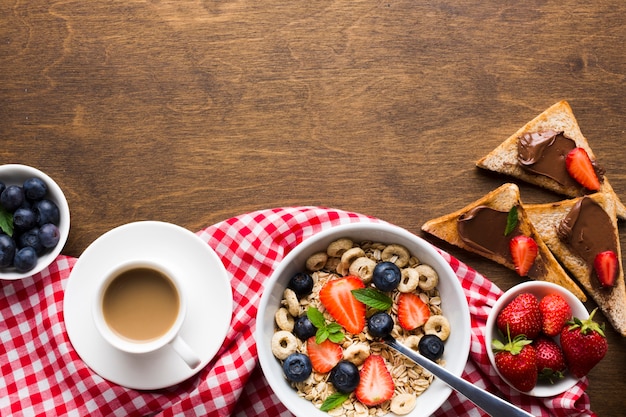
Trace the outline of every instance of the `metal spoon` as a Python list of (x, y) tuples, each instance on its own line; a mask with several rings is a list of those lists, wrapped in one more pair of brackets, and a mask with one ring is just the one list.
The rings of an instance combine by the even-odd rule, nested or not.
[(452, 388), (462, 394), (479, 407), (492, 416), (497, 417), (503, 416), (512, 417), (534, 417), (533, 415), (480, 388), (453, 374), (441, 366), (402, 344), (392, 337), (388, 336), (384, 338), (385, 343), (427, 370), (440, 379)]

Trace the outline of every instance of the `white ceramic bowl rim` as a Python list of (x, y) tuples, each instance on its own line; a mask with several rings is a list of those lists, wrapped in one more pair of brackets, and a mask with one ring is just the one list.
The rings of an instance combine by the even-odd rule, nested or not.
[(48, 188), (48, 194), (47, 198), (54, 202), (58, 206), (60, 214), (60, 221), (59, 225), (60, 235), (60, 239), (56, 247), (39, 256), (37, 264), (34, 269), (23, 273), (19, 272), (13, 268), (8, 268), (0, 270), (0, 279), (9, 280), (16, 280), (26, 278), (34, 275), (40, 272), (49, 266), (57, 257), (61, 252), (69, 236), (70, 224), (70, 213), (69, 206), (62, 190), (59, 186), (53, 179), (43, 172), (33, 167), (17, 164), (5, 164), (0, 166), (0, 180), (7, 185), (22, 185), (23, 181), (32, 177), (37, 177), (44, 181)]
[[(471, 329), (469, 310), (465, 294), (452, 268), (430, 243), (404, 229), (384, 223), (352, 223), (330, 227), (308, 238), (292, 250), (281, 262), (265, 284), (257, 315), (256, 338), (260, 364), (269, 383), (276, 395), (291, 412), (299, 416), (328, 416), (328, 414), (320, 411), (309, 401), (298, 397), (295, 390), (290, 387), (284, 378), (281, 366), (271, 353), (270, 342), (274, 329), (274, 311), (280, 303), (282, 291), (292, 273), (303, 269), (307, 257), (313, 253), (326, 247), (331, 241), (341, 237), (352, 237), (355, 241), (364, 240), (403, 244), (416, 256), (436, 269), (440, 275), (445, 275), (454, 278), (445, 284), (441, 280), (439, 286), (442, 293), (444, 314), (448, 317), (453, 327), (451, 335), (446, 343), (447, 349), (444, 355), (447, 369), (456, 375), (460, 376), (465, 367), (469, 353)], [(418, 397), (418, 406), (407, 416), (412, 417), (429, 416), (443, 404), (451, 393), (451, 388), (436, 378), (427, 391)], [(446, 304), (446, 299), (455, 299), (462, 300), (459, 306)], [(282, 289), (272, 292), (271, 289), (278, 286)], [(464, 331), (454, 330), (463, 327)], [(416, 254), (416, 247), (420, 253)]]

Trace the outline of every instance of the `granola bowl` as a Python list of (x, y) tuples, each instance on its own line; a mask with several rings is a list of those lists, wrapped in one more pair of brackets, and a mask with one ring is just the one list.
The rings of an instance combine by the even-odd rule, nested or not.
[[(4, 188), (11, 186), (17, 186), (24, 190), (24, 182), (33, 178), (41, 179), (47, 188), (43, 197), (36, 199), (53, 202), (58, 210), (58, 222), (54, 219), (58, 227), (58, 243), (43, 249), (39, 248), (36, 260), (36, 264), (27, 270), (19, 270), (13, 264), (0, 269), (0, 280), (16, 280), (26, 278), (36, 274), (48, 267), (57, 257), (61, 252), (68, 238), (70, 229), (70, 212), (68, 203), (62, 190), (54, 180), (43, 172), (33, 167), (17, 164), (0, 165), (0, 182), (4, 184)], [(6, 217), (11, 216), (11, 225), (9, 230), (1, 229), (0, 234), (11, 234), (14, 241), (17, 235), (25, 233), (13, 225), (14, 214), (2, 208), (3, 226), (6, 226)], [(26, 206), (34, 206), (38, 202), (24, 197), (24, 201), (20, 209)], [(40, 222), (42, 209), (37, 214), (37, 222)], [(7, 250), (4, 240), (1, 251)], [(15, 242), (19, 249), (23, 244)], [(31, 230), (37, 229), (40, 224)], [(38, 243), (32, 243), (35, 247)], [(29, 245), (33, 241), (29, 240)]]
[[(319, 288), (324, 282), (347, 275), (355, 275), (347, 265), (342, 268), (341, 256), (337, 254), (328, 255), (331, 245), (340, 240), (348, 239), (378, 263), (385, 247), (404, 247), (410, 254), (409, 264), (405, 268), (427, 265), (438, 274), (437, 286), (421, 294), (434, 316), (447, 318), (449, 334), (444, 337), (444, 354), (438, 361), (455, 375), (460, 376), (466, 364), (470, 346), (471, 326), (467, 299), (456, 275), (446, 260), (431, 244), (402, 228), (382, 223), (356, 223), (341, 225), (326, 229), (303, 241), (285, 257), (265, 284), (257, 315), (256, 341), (260, 364), (267, 381), (281, 402), (296, 416), (324, 416), (407, 415), (413, 417), (428, 417), (443, 404), (451, 393), (451, 388), (399, 354), (384, 345), (380, 340), (369, 335), (367, 324), (358, 336), (345, 331), (345, 337), (340, 343), (344, 360), (353, 360), (347, 354), (355, 344), (367, 346), (368, 354), (382, 356), (394, 384), (394, 397), (377, 405), (365, 406), (352, 391), (345, 400), (326, 412), (319, 409), (325, 400), (336, 391), (328, 376), (314, 370), (304, 382), (292, 382), (287, 379), (282, 366), (283, 360), (278, 359), (272, 345), (274, 335), (283, 330), (278, 323), (277, 311), (285, 306), (285, 291), (292, 277), (301, 271), (316, 277), (313, 291), (308, 296), (299, 296), (300, 315), (307, 313), (307, 303), (316, 306), (329, 317), (319, 301)], [(401, 341), (419, 340), (423, 334), (423, 328), (407, 331), (398, 326), (396, 298), (389, 292), (394, 305), (387, 310), (394, 319), (394, 329), (391, 334)], [(323, 268), (318, 263), (313, 270), (307, 267), (312, 265), (313, 255), (328, 254)], [(298, 339), (298, 350), (307, 355), (306, 342)], [(366, 288), (373, 287), (370, 282), (364, 279)], [(373, 310), (368, 306), (368, 318)], [(390, 262), (401, 262), (393, 257)], [(406, 392), (411, 393), (406, 401)], [(403, 410), (398, 412), (398, 403)]]

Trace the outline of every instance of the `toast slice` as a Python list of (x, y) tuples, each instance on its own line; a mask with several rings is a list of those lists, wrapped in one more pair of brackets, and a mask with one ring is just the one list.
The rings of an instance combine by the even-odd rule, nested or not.
[[(510, 176), (547, 189), (562, 195), (570, 197), (577, 197), (589, 192), (572, 179), (560, 182), (552, 177), (536, 173), (523, 168), (519, 161), (518, 141), (526, 135), (551, 131), (555, 133), (562, 132), (564, 136), (574, 141), (576, 147), (582, 147), (594, 163), (596, 158), (587, 140), (583, 135), (575, 118), (571, 108), (567, 102), (563, 100), (553, 105), (522, 127), (488, 154), (475, 163), (478, 167)], [(617, 216), (621, 219), (626, 219), (626, 208), (615, 193), (606, 175), (604, 175), (599, 192), (608, 193), (616, 202)], [(560, 168), (566, 177), (565, 162), (562, 157), (560, 160), (555, 160), (549, 165)]]
[[(521, 200), (518, 185), (511, 183), (507, 183), (492, 191), (483, 197), (455, 212), (428, 221), (422, 225), (422, 230), (451, 244), (480, 255), (514, 270), (515, 266), (508, 248), (508, 242), (515, 234), (521, 234), (532, 237), (537, 244), (538, 254), (532, 268), (528, 273), (528, 278), (545, 281), (552, 282), (566, 288), (582, 301), (586, 301), (586, 295), (580, 288), (569, 276), (557, 261), (543, 241), (528, 218)], [(485, 250), (467, 239), (467, 234), (464, 239), (459, 224), (478, 209), (486, 208), (494, 210), (482, 210), (489, 212), (489, 216), (497, 214), (498, 220), (486, 218), (487, 227), (481, 227), (478, 234), (482, 236), (489, 234), (485, 231), (491, 231), (496, 240), (500, 240), (502, 244), (497, 251)], [(508, 213), (516, 206), (517, 218), (517, 225), (515, 230), (506, 237), (505, 230), (508, 223)]]
[[(607, 214), (610, 220), (612, 233), (604, 238), (607, 233), (598, 234), (603, 240), (603, 244), (611, 245), (615, 248), (619, 266), (619, 271), (614, 287), (610, 288), (601, 287), (594, 272), (593, 265), (578, 254), (566, 243), (559, 238), (558, 226), (583, 197), (553, 203), (530, 205), (525, 206), (527, 214), (542, 239), (555, 256), (583, 287), (589, 295), (593, 299), (612, 325), (622, 336), (626, 336), (626, 292), (616, 214), (615, 200), (604, 193), (596, 193), (586, 197), (597, 203)], [(596, 230), (603, 229), (594, 225)], [(597, 215), (593, 218), (602, 217)], [(593, 247), (588, 244), (586, 246)]]

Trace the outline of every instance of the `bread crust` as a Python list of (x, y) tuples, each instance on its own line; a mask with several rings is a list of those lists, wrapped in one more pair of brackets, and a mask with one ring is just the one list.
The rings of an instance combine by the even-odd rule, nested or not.
[(570, 250), (568, 246), (561, 241), (557, 234), (557, 227), (573, 207), (582, 197), (562, 201), (554, 203), (526, 205), (526, 212), (542, 239), (555, 256), (574, 277), (596, 303), (611, 324), (622, 336), (626, 336), (626, 291), (618, 229), (615, 200), (605, 193), (597, 193), (588, 196), (605, 210), (612, 222), (614, 230), (613, 238), (617, 246), (617, 254), (619, 262), (619, 273), (614, 287), (609, 289), (600, 287), (596, 281), (592, 269), (585, 261)]
[[(577, 147), (581, 147), (585, 149), (592, 160), (597, 160), (587, 140), (582, 133), (576, 119), (568, 102), (563, 100), (556, 103), (527, 123), (488, 154), (476, 162), (476, 167), (507, 175), (544, 188), (565, 196), (574, 197), (580, 196), (578, 187), (566, 187), (546, 176), (530, 173), (522, 168), (518, 162), (518, 151), (517, 144), (520, 137), (527, 133), (549, 130), (560, 131), (575, 142)], [(616, 202), (616, 208), (617, 216), (621, 219), (626, 219), (626, 208), (615, 193), (606, 175), (599, 192), (608, 193)]]
[(505, 266), (510, 269), (515, 270), (515, 266), (505, 258), (499, 255), (488, 254), (478, 251), (464, 242), (459, 235), (457, 227), (457, 222), (460, 216), (479, 206), (483, 205), (499, 211), (508, 212), (513, 206), (518, 205), (518, 226), (522, 233), (533, 238), (538, 245), (539, 253), (546, 265), (546, 271), (544, 276), (535, 278), (544, 281), (552, 282), (566, 288), (582, 301), (586, 301), (586, 295), (580, 288), (568, 275), (554, 257), (535, 229), (527, 215), (521, 200), (518, 186), (513, 183), (506, 183), (470, 204), (452, 213), (425, 222), (420, 229), (425, 232), (437, 237), (451, 244), (480, 255)]

